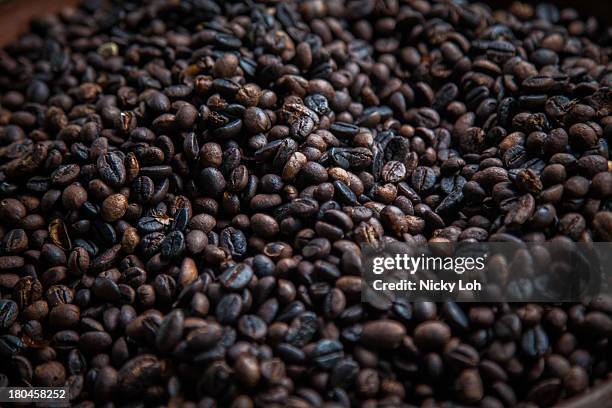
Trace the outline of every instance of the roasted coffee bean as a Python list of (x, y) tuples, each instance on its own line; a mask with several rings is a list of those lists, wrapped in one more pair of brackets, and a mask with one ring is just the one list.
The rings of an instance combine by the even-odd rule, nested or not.
[(239, 290), (243, 288), (248, 285), (253, 275), (253, 271), (251, 267), (245, 264), (237, 264), (226, 269), (223, 273), (219, 278), (221, 283), (225, 288), (235, 290)]
[(463, 368), (470, 368), (475, 367), (478, 365), (480, 357), (477, 351), (472, 347), (466, 344), (459, 344), (457, 345), (450, 345), (445, 349), (444, 356), (447, 362), (452, 366), (460, 369)]
[(37, 366), (34, 370), (34, 382), (37, 386), (46, 387), (57, 387), (64, 384), (66, 378), (66, 374), (64, 366), (60, 362), (56, 361), (50, 361)]
[(469, 322), (468, 318), (465, 313), (457, 303), (451, 301), (445, 302), (442, 308), (441, 313), (445, 320), (451, 327), (460, 332), (463, 331), (467, 331), (469, 328)]
[(201, 327), (198, 327), (193, 330), (187, 335), (186, 340), (187, 344), (192, 350), (197, 351), (204, 350), (213, 346), (222, 338), (222, 329), (218, 324), (214, 323), (208, 324), (204, 322)]
[(62, 203), (64, 208), (72, 210), (77, 210), (86, 202), (88, 197), (87, 192), (81, 185), (77, 184), (72, 184), (64, 189), (62, 196)]
[(51, 310), (49, 314), (49, 323), (53, 326), (62, 329), (66, 329), (75, 326), (79, 322), (80, 318), (80, 309), (76, 305), (68, 304), (61, 304), (54, 307)]
[(145, 204), (149, 202), (153, 197), (155, 191), (155, 187), (152, 179), (148, 177), (144, 176), (138, 176), (132, 184), (132, 193), (135, 201), (139, 203)]
[(267, 330), (266, 322), (265, 322), (259, 317), (255, 315), (244, 315), (238, 320), (237, 325), (238, 332), (243, 336), (251, 340), (257, 341), (261, 340), (266, 336)]
[(266, 132), (270, 127), (270, 121), (266, 113), (262, 109), (255, 107), (250, 107), (245, 110), (244, 114), (243, 119), (244, 124), (247, 130), (252, 133), (259, 133)]
[(545, 353), (548, 349), (549, 345), (548, 337), (545, 331), (539, 326), (536, 327), (525, 332), (522, 337), (521, 342), (521, 349), (527, 356), (532, 357), (538, 357)]
[(18, 223), (19, 221), (27, 215), (27, 210), (25, 206), (19, 201), (15, 199), (11, 198), (4, 198), (0, 203), (0, 217), (5, 220), (9, 223), (14, 224)]
[(330, 369), (336, 365), (342, 358), (344, 354), (342, 345), (339, 341), (324, 339), (316, 343), (313, 350), (309, 356), (315, 363), (319, 367), (323, 369)]
[(0, 328), (6, 329), (10, 328), (17, 318), (18, 312), (18, 306), (14, 301), (10, 300), (0, 300)]
[(225, 178), (222, 173), (218, 170), (212, 167), (208, 167), (202, 171), (199, 177), (199, 185), (202, 192), (206, 195), (213, 197), (217, 196), (222, 193), (225, 188), (226, 184)]
[(429, 191), (434, 186), (436, 181), (436, 177), (432, 169), (425, 167), (421, 166), (416, 168), (413, 172), (411, 177), (412, 185), (418, 193), (425, 193)]
[(127, 175), (125, 167), (122, 158), (116, 153), (110, 152), (106, 154), (99, 156), (96, 165), (99, 174), (103, 181), (113, 186), (118, 187), (122, 186), (125, 183)]
[(134, 357), (125, 363), (118, 372), (118, 390), (125, 395), (142, 392), (160, 377), (162, 368), (161, 364), (155, 355), (144, 354)]
[(416, 345), (423, 350), (435, 350), (440, 349), (450, 340), (450, 329), (446, 324), (441, 322), (430, 321), (428, 322), (423, 322), (416, 327), (414, 333), (414, 340)]
[(128, 200), (124, 195), (120, 194), (113, 194), (105, 199), (102, 203), (100, 213), (103, 219), (108, 222), (113, 222), (118, 220), (122, 218), (125, 214), (127, 210), (128, 206)]
[(564, 375), (563, 381), (566, 392), (571, 395), (575, 395), (585, 391), (584, 390), (588, 387), (588, 376), (586, 372), (581, 366), (575, 366), (570, 368), (565, 376)]
[(239, 295), (235, 294), (229, 294), (222, 297), (218, 303), (215, 312), (215, 314), (220, 323), (231, 323), (236, 321), (241, 312), (243, 305), (242, 299)]
[[(309, 342), (317, 331), (318, 327), (315, 314), (311, 312), (304, 312), (296, 316), (292, 321), (287, 331), (285, 340), (290, 344), (297, 347), (301, 347)], [(278, 320), (282, 321), (281, 316), (278, 316)]]
[(390, 320), (371, 321), (364, 325), (361, 340), (364, 345), (375, 348), (390, 349), (396, 348), (401, 342), (406, 333), (404, 326), (401, 323)]
[(21, 351), (25, 346), (23, 342), (17, 337), (12, 335), (5, 334), (0, 336), (0, 355), (7, 359), (11, 358)]
[(165, 352), (171, 350), (182, 337), (184, 322), (184, 313), (180, 310), (175, 310), (167, 315), (160, 326), (156, 336), (156, 346), (160, 351)]
[(459, 375), (455, 381), (454, 388), (458, 399), (464, 403), (471, 404), (481, 400), (484, 394), (483, 385), (480, 375), (476, 369), (464, 369)]
[(160, 245), (161, 255), (167, 258), (172, 258), (180, 256), (184, 251), (186, 246), (185, 242), (185, 238), (183, 233), (179, 231), (173, 231), (165, 236)]

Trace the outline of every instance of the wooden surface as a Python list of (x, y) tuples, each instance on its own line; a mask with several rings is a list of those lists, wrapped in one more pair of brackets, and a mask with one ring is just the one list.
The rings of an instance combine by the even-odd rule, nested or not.
[(59, 11), (64, 7), (77, 5), (78, 0), (8, 0), (0, 3), (0, 47), (7, 45), (14, 40), (21, 34), (27, 31), (29, 22), (33, 18), (42, 16)]

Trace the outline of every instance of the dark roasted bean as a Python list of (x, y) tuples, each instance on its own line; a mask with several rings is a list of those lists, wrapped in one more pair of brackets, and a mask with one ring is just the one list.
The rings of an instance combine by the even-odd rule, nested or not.
[(238, 264), (231, 266), (223, 272), (219, 278), (221, 283), (225, 288), (233, 290), (239, 290), (243, 288), (248, 285), (253, 275), (253, 270), (249, 265), (243, 264)]
[(127, 175), (125, 167), (122, 158), (117, 153), (112, 152), (99, 156), (96, 165), (99, 174), (102, 180), (114, 186), (119, 187), (125, 183)]
[(404, 326), (398, 322), (390, 320), (382, 320), (378, 321), (373, 321), (369, 322), (364, 325), (363, 332), (361, 336), (361, 340), (364, 345), (375, 348), (392, 349), (397, 347), (402, 340), (406, 332)]
[(7, 329), (14, 323), (17, 318), (18, 310), (17, 304), (11, 300), (0, 300), (0, 328)]

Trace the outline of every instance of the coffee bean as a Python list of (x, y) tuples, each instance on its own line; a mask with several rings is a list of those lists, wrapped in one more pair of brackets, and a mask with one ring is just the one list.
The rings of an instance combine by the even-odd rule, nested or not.
[(77, 210), (86, 202), (88, 197), (87, 192), (83, 187), (78, 184), (72, 184), (64, 189), (62, 196), (62, 203), (64, 208), (72, 210)]
[(125, 396), (135, 393), (142, 392), (161, 375), (162, 367), (161, 363), (155, 356), (148, 354), (142, 354), (127, 361), (118, 372), (118, 388)]
[(160, 92), (156, 91), (152, 91), (146, 96), (145, 101), (147, 107), (152, 110), (158, 112), (167, 112), (170, 108), (170, 101), (167, 96)]
[(222, 334), (221, 327), (215, 323), (205, 324), (200, 327), (193, 330), (187, 335), (186, 340), (189, 347), (195, 351), (200, 351), (215, 345), (221, 338)]
[(582, 123), (578, 123), (571, 126), (569, 129), (570, 144), (575, 145), (579, 149), (585, 149), (594, 146), (597, 142), (597, 135), (594, 129), (586, 124)]
[(95, 389), (95, 395), (98, 400), (106, 400), (112, 397), (114, 391), (115, 393), (118, 379), (118, 375), (117, 371), (114, 367), (110, 366), (103, 366), (100, 370), (95, 381), (94, 391)]
[(445, 349), (444, 356), (447, 361), (451, 366), (459, 368), (472, 368), (477, 366), (479, 362), (480, 358), (477, 350), (466, 344), (459, 344), (457, 345), (450, 345)]
[(567, 374), (564, 376), (563, 381), (565, 389), (568, 394), (573, 395), (578, 394), (584, 391), (588, 386), (588, 377), (586, 371), (582, 367), (578, 366), (574, 366), (568, 370)]
[(539, 326), (529, 330), (524, 333), (521, 340), (521, 347), (523, 351), (527, 356), (532, 357), (538, 357), (545, 353), (548, 349), (549, 345), (548, 337), (545, 331)]
[(600, 212), (595, 215), (593, 222), (593, 226), (596, 233), (599, 238), (606, 241), (610, 241), (610, 238), (612, 238), (612, 234), (610, 233), (612, 225), (612, 212)]
[(257, 316), (253, 315), (244, 315), (238, 320), (237, 324), (238, 332), (247, 338), (252, 340), (259, 341), (265, 337), (267, 332), (267, 328), (266, 324), (262, 319)]
[(375, 348), (390, 349), (396, 348), (401, 342), (406, 333), (406, 329), (401, 323), (391, 320), (380, 320), (366, 323), (363, 328), (361, 340), (364, 345)]
[(612, 332), (612, 320), (609, 316), (604, 313), (596, 311), (587, 313), (584, 320), (584, 325), (586, 329), (595, 334), (599, 336), (604, 336), (611, 332)]
[(18, 312), (18, 307), (16, 303), (10, 300), (0, 300), (0, 327), (4, 329), (8, 329), (14, 323), (17, 318)]
[(19, 201), (15, 199), (11, 198), (4, 198), (0, 203), (0, 217), (5, 220), (9, 223), (14, 224), (18, 223), (19, 221), (27, 215), (27, 210), (25, 206)]
[(50, 361), (37, 366), (34, 370), (34, 382), (37, 386), (46, 387), (57, 387), (63, 385), (66, 378), (65, 368), (60, 362), (56, 361)]
[(454, 388), (458, 399), (468, 404), (472, 404), (481, 400), (484, 394), (482, 380), (477, 370), (473, 369), (464, 369), (459, 375), (455, 381)]
[(216, 308), (215, 313), (220, 323), (230, 323), (236, 321), (241, 311), (242, 307), (242, 300), (240, 296), (236, 294), (229, 294), (222, 297), (218, 303)]
[(469, 328), (469, 321), (464, 311), (460, 308), (458, 304), (454, 302), (445, 302), (442, 309), (442, 315), (450, 326), (455, 329), (459, 331), (467, 331)]
[(185, 242), (185, 238), (183, 233), (179, 231), (173, 231), (165, 236), (160, 245), (161, 255), (166, 258), (174, 258), (180, 256), (184, 251), (186, 246)]
[(343, 347), (340, 342), (332, 340), (324, 339), (316, 343), (312, 352), (309, 356), (321, 369), (329, 369), (336, 365), (343, 357)]
[(239, 63), (238, 59), (235, 55), (230, 53), (226, 53), (220, 58), (216, 61), (213, 67), (213, 74), (217, 77), (231, 77), (234, 73), (237, 68)]
[(50, 176), (50, 181), (53, 185), (58, 186), (65, 186), (77, 180), (79, 176), (80, 172), (80, 167), (75, 164), (68, 164), (66, 165), (62, 165), (52, 172)]
[(562, 217), (559, 221), (559, 230), (562, 234), (567, 235), (576, 240), (585, 229), (585, 221), (583, 216), (579, 214), (575, 213), (568, 213)]
[(255, 107), (250, 107), (245, 110), (244, 115), (243, 121), (246, 128), (249, 132), (254, 133), (260, 133), (269, 130), (270, 126), (270, 121), (266, 113), (262, 109)]
[(75, 305), (69, 304), (61, 304), (56, 306), (51, 309), (49, 316), (49, 321), (52, 326), (62, 329), (66, 329), (75, 326), (79, 322), (80, 318), (80, 312), (79, 308)]
[(25, 264), (25, 260), (20, 256), (10, 255), (12, 256), (0, 256), (0, 271), (11, 270), (18, 268), (22, 268)]
[(222, 285), (226, 288), (232, 290), (239, 290), (243, 288), (248, 285), (253, 275), (253, 271), (251, 267), (245, 264), (237, 264), (226, 269), (223, 273), (219, 278)]
[(420, 349), (427, 350), (432, 350), (441, 349), (449, 341), (451, 333), (449, 327), (445, 324), (441, 322), (431, 321), (420, 323), (415, 329), (414, 336), (415, 343)]
[(0, 336), (0, 355), (6, 358), (11, 358), (21, 351), (25, 346), (21, 340), (17, 337), (12, 335), (5, 334)]
[(595, 174), (592, 179), (591, 189), (595, 195), (600, 198), (609, 198), (612, 194), (612, 173), (606, 171)]
[(261, 377), (261, 370), (258, 362), (256, 358), (248, 355), (244, 355), (238, 358), (234, 366), (237, 378), (243, 383), (248, 386), (255, 386), (259, 381)]
[(217, 196), (223, 191), (226, 185), (226, 182), (223, 175), (216, 168), (208, 167), (201, 172), (199, 180), (199, 184), (200, 188), (204, 194), (212, 197)]
[(285, 340), (290, 344), (297, 347), (303, 346), (311, 340), (318, 328), (315, 314), (310, 312), (304, 312), (294, 318), (287, 332)]
[(112, 337), (108, 333), (101, 331), (89, 331), (81, 334), (79, 340), (79, 347), (84, 353), (93, 355), (94, 354), (102, 353), (108, 349), (112, 344)]
[(99, 156), (96, 165), (99, 174), (103, 181), (113, 186), (118, 187), (122, 186), (125, 182), (127, 175), (123, 161), (118, 154), (112, 152)]
[(559, 396), (560, 391), (561, 393), (561, 381), (558, 379), (548, 379), (550, 380), (545, 380), (533, 387), (527, 396), (526, 399), (533, 402), (538, 405), (549, 405), (555, 401)]
[(113, 222), (118, 220), (122, 218), (125, 214), (127, 210), (128, 204), (128, 200), (124, 195), (120, 194), (113, 194), (105, 199), (102, 203), (101, 208), (101, 215), (104, 220), (108, 222)]

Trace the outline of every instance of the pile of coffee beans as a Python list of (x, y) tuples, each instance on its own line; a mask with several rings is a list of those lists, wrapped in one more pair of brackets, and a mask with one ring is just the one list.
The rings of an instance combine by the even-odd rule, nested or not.
[(67, 386), (74, 406), (267, 407), (413, 407), (417, 406), (542, 407), (582, 393), (606, 379), (612, 371), (612, 298), (604, 296), (588, 304), (470, 304), (393, 301), (373, 304), (361, 303), (361, 246), (392, 240), (415, 242), (494, 241), (612, 241), (612, 27), (551, 4), (514, 3), (504, 11), (461, 0), (188, 0), (116, 1), (84, 0), (80, 7), (32, 22), (30, 31), (0, 53), (0, 386)]

